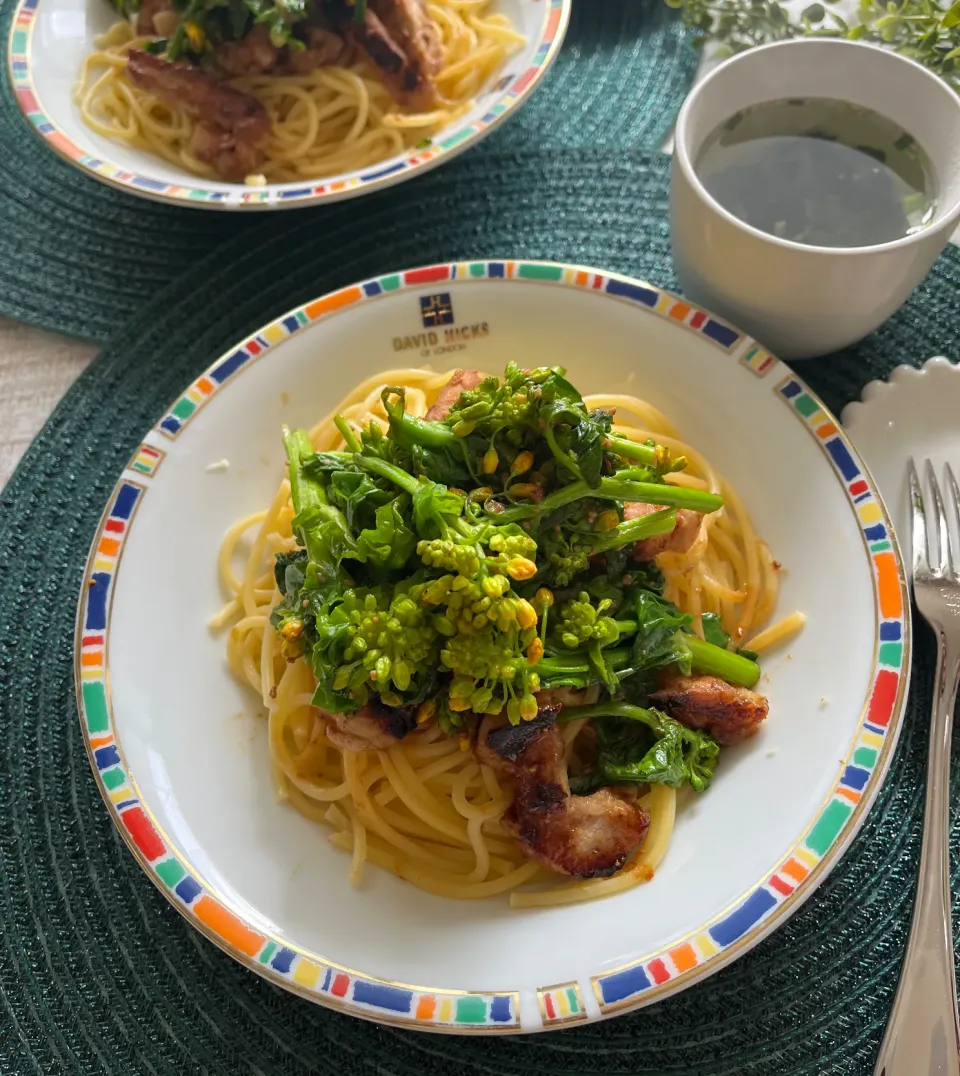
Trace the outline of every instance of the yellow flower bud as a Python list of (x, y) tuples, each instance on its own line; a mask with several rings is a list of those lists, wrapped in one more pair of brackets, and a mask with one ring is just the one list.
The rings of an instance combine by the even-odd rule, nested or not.
[(519, 708), (521, 718), (525, 720), (532, 720), (537, 716), (538, 710), (538, 706), (535, 699), (532, 695), (528, 695), (521, 698)]
[(536, 495), (538, 488), (535, 483), (516, 483), (510, 487), (510, 493), (517, 498), (531, 498)]
[(205, 40), (205, 35), (198, 25), (192, 21), (185, 22), (185, 33), (192, 48), (196, 51), (203, 47)]
[(527, 660), (529, 665), (536, 665), (542, 657), (544, 652), (544, 647), (541, 639), (537, 636), (530, 644), (527, 650)]
[(502, 576), (489, 576), (484, 578), (481, 585), (484, 592), (488, 597), (493, 598), (501, 597), (509, 588), (509, 584), (506, 578)]
[(619, 524), (620, 520), (618, 514), (615, 510), (611, 509), (601, 513), (596, 520), (595, 529), (599, 531), (605, 531), (615, 529)]
[(288, 642), (299, 638), (302, 634), (304, 625), (302, 621), (296, 620), (289, 620), (282, 627), (280, 633), (283, 639)]
[(436, 708), (436, 704), (434, 700), (427, 700), (420, 705), (417, 712), (417, 724), (422, 725), (428, 722), (434, 715)]
[(450, 709), (456, 712), (461, 712), (469, 710), (471, 707), (470, 699), (454, 698), (449, 698), (449, 705)]
[(533, 453), (529, 451), (524, 451), (519, 454), (514, 461), (511, 467), (511, 475), (522, 475), (529, 471), (534, 461)]
[(474, 429), (477, 423), (465, 420), (460, 420), (454, 425), (453, 430), (455, 436), (463, 438), (468, 436)]
[(554, 597), (552, 593), (549, 589), (541, 587), (536, 593), (534, 599), (535, 608), (541, 611), (554, 605)]
[(507, 566), (507, 573), (514, 579), (520, 581), (527, 580), (534, 577), (537, 572), (537, 566), (533, 561), (525, 557), (518, 556), (511, 559)]
[(537, 622), (537, 615), (532, 605), (525, 599), (520, 599), (518, 603), (517, 612), (517, 621), (521, 628), (530, 628), (535, 626)]
[(491, 447), (485, 453), (483, 457), (481, 469), (483, 474), (490, 474), (496, 471), (499, 461), (499, 456), (495, 449)]

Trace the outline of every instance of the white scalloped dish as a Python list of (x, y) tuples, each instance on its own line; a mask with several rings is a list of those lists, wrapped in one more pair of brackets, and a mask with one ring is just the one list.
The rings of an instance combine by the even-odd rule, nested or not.
[(902, 365), (895, 368), (886, 381), (873, 381), (865, 386), (861, 399), (848, 405), (842, 412), (842, 421), (870, 469), (899, 534), (906, 535), (908, 524), (906, 461), (910, 454), (918, 461), (930, 458), (939, 474), (946, 463), (960, 467), (960, 366), (943, 357), (933, 357), (918, 368)]

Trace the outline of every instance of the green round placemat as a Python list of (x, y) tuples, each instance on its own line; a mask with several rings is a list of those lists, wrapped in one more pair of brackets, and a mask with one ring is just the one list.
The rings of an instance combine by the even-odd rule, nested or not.
[[(11, 93), (4, 59), (0, 93), (0, 314), (70, 335), (103, 342), (162, 289), (225, 240), (241, 236), (259, 223), (252, 214), (165, 206), (107, 187), (63, 161), (28, 127)], [(512, 149), (620, 146), (630, 149), (657, 149), (668, 132), (694, 74), (697, 60), (676, 17), (661, 0), (576, 0), (566, 42), (552, 70), (523, 107), (471, 153), (498, 154)], [(454, 197), (466, 174), (453, 162), (442, 167), (442, 197)], [(365, 229), (372, 194), (348, 203), (356, 229)], [(0, 0), (0, 40), (6, 48), (14, 0)], [(324, 215), (327, 207), (288, 212)]]
[[(113, 483), (143, 434), (187, 383), (228, 347), (292, 305), (356, 280), (431, 261), (505, 256), (568, 260), (673, 283), (667, 228), (668, 160), (642, 155), (547, 152), (516, 157), (472, 156), (463, 162), (466, 178), (448, 198), (440, 172), (408, 188), (406, 212), (386, 200), (371, 203), (367, 227), (358, 231), (348, 210), (266, 220), (173, 285), (119, 333), (63, 400), (0, 497), (0, 1072), (7, 1076), (60, 1073), (248, 1076), (582, 1076), (868, 1076), (891, 999), (909, 922), (919, 846), (927, 708), (931, 687), (928, 632), (919, 632), (913, 699), (888, 783), (851, 851), (805, 907), (773, 936), (710, 980), (648, 1009), (600, 1024), (522, 1038), (437, 1037), (364, 1023), (312, 1005), (263, 981), (226, 957), (189, 926), (145, 878), (110, 821), (88, 768), (75, 709), (72, 656), (73, 617), (86, 551)], [(837, 408), (898, 362), (959, 351), (960, 253), (951, 248), (905, 308), (882, 331), (843, 355), (802, 366), (802, 374)], [(750, 840), (749, 829), (729, 839)]]

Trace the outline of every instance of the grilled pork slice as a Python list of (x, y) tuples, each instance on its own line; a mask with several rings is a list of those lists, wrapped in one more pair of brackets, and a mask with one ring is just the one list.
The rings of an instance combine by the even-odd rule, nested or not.
[(765, 697), (749, 689), (732, 685), (712, 676), (685, 677), (671, 673), (650, 697), (652, 703), (689, 728), (706, 730), (720, 745), (732, 745), (752, 736), (767, 716), (769, 705)]
[(189, 144), (189, 149), (197, 159), (210, 164), (219, 177), (230, 182), (242, 182), (246, 177), (257, 173), (264, 161), (264, 154), (258, 145), (236, 131), (223, 128), (211, 123), (200, 122), (193, 131)]
[(301, 50), (285, 49), (286, 55), (282, 64), (282, 72), (302, 75), (320, 67), (346, 64), (350, 62), (352, 50), (350, 45), (343, 37), (324, 28), (311, 26), (304, 30), (302, 36), (305, 48)]
[(442, 54), (439, 30), (427, 13), (423, 0), (368, 0), (363, 23), (350, 25), (348, 33), (377, 69), (391, 93), (398, 102), (420, 110), (429, 110), (437, 105), (437, 96), (433, 78), (442, 68)]
[[(637, 542), (634, 547), (632, 555), (635, 560), (644, 561), (652, 560), (661, 553), (668, 552), (683, 553), (690, 549), (698, 536), (703, 514), (687, 509), (678, 509), (677, 522), (673, 531)], [(631, 502), (624, 505), (624, 520), (635, 519), (662, 510), (662, 506), (636, 502)]]
[(426, 419), (432, 421), (442, 421), (446, 419), (462, 392), (477, 387), (483, 379), (483, 375), (477, 370), (458, 370), (454, 371), (446, 385), (442, 388), (435, 403), (427, 412)]
[(416, 717), (413, 710), (401, 707), (396, 708), (386, 706), (377, 698), (352, 714), (332, 714), (322, 710), (318, 711), (326, 720), (326, 736), (331, 743), (343, 750), (355, 753), (371, 750), (386, 750), (395, 745), (416, 727)]
[(190, 147), (198, 158), (212, 165), (221, 178), (238, 182), (262, 165), (264, 156), (260, 147), (270, 132), (270, 122), (264, 107), (252, 96), (218, 84), (204, 72), (184, 62), (171, 62), (141, 50), (130, 50), (127, 71), (132, 81), (141, 88), (169, 102), (182, 105), (200, 119)]
[(515, 800), (502, 819), (503, 828), (516, 839), (527, 856), (555, 872), (583, 878), (600, 877), (615, 873), (644, 841), (651, 819), (643, 809), (624, 802), (606, 788), (587, 796), (571, 796), (564, 754), (564, 739), (554, 723), (560, 707), (542, 708), (535, 719), (512, 727), (500, 717), (486, 717), (482, 723), (475, 751), (479, 760), (515, 780)]
[(229, 77), (246, 77), (267, 74), (306, 74), (319, 67), (346, 63), (350, 60), (351, 47), (341, 35), (319, 26), (307, 26), (296, 31), (303, 48), (277, 47), (270, 40), (269, 29), (264, 23), (254, 27), (242, 40), (219, 43), (213, 53), (213, 61), (218, 71)]
[(212, 59), (218, 70), (228, 77), (254, 76), (274, 72), (284, 51), (271, 42), (269, 28), (264, 24), (254, 26), (250, 32), (240, 40), (223, 42), (213, 50)]

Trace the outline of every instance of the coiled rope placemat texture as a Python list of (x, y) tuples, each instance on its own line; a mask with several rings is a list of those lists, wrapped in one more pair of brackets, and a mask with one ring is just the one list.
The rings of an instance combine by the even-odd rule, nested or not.
[[(109, 188), (64, 162), (27, 126), (12, 96), (4, 59), (0, 95), (0, 315), (102, 343), (161, 290), (225, 240), (245, 234), (260, 222), (251, 214), (165, 206)], [(696, 57), (679, 22), (661, 0), (576, 0), (565, 44), (553, 67), (526, 104), (485, 141), (467, 152), (497, 155), (511, 149), (609, 147), (656, 149), (666, 136), (695, 73)], [(445, 197), (453, 196), (463, 176), (453, 161), (443, 167)], [(0, 0), (0, 40), (6, 49), (14, 0)], [(349, 203), (356, 228), (365, 229), (371, 196)], [(294, 211), (300, 219), (329, 211), (316, 207)]]
[[(143, 434), (184, 387), (222, 351), (290, 306), (362, 278), (428, 262), (506, 256), (574, 261), (674, 284), (667, 229), (668, 160), (657, 156), (563, 152), (516, 156), (473, 155), (463, 161), (464, 180), (449, 190), (440, 172), (370, 205), (365, 228), (357, 229), (351, 209), (265, 220), (170, 287), (116, 336), (61, 403), (0, 498), (0, 1072), (7, 1076), (66, 1073), (171, 1076), (201, 1072), (225, 1076), (583, 1076), (866, 1076), (871, 1070), (906, 943), (918, 858), (932, 642), (920, 630), (913, 700), (888, 783), (852, 850), (800, 913), (756, 949), (701, 985), (638, 1013), (562, 1032), (515, 1038), (439, 1037), (363, 1023), (288, 995), (233, 962), (192, 929), (146, 879), (115, 830), (97, 792), (82, 744), (73, 691), (72, 646), (74, 612), (87, 548), (112, 485)], [(951, 248), (905, 308), (864, 345), (800, 371), (836, 410), (898, 362), (960, 352), (960, 254)], [(960, 758), (954, 758), (954, 790), (960, 795)]]

